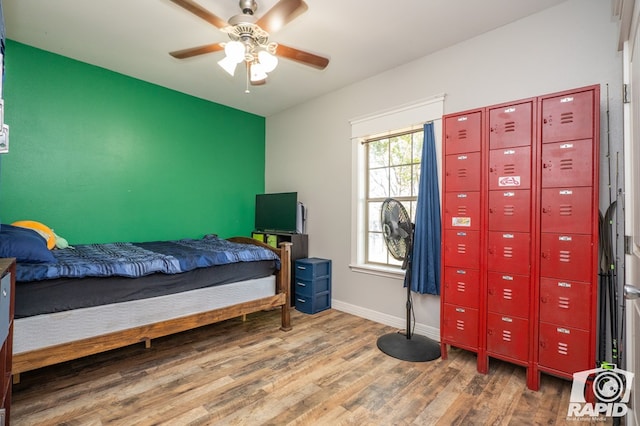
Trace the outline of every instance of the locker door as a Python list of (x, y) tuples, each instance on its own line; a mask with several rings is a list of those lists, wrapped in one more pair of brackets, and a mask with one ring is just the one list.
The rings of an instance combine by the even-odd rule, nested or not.
[(488, 270), (524, 275), (530, 275), (530, 233), (502, 232), (490, 231), (488, 234)]
[(542, 188), (555, 187), (563, 187), (588, 186), (592, 185), (593, 168), (592, 151), (592, 140), (589, 139), (566, 142), (544, 144), (542, 148)]
[(443, 338), (450, 341), (473, 348), (478, 348), (479, 325), (478, 310), (469, 308), (445, 304), (444, 307), (444, 325)]
[(473, 269), (450, 267), (446, 267), (444, 271), (444, 285), (443, 298), (445, 303), (478, 309), (479, 308), (480, 288), (480, 275), (479, 270)]
[(521, 147), (491, 150), (489, 154), (489, 190), (501, 190), (506, 188), (523, 189), (529, 189), (531, 186), (531, 148), (527, 146)]
[(528, 326), (528, 320), (520, 318), (507, 316), (501, 314), (489, 313), (487, 320), (487, 351), (491, 354), (497, 354), (505, 356), (521, 361), (526, 361), (528, 358), (529, 339)]
[(591, 300), (591, 284), (546, 278), (540, 278), (540, 320), (546, 322), (584, 330), (590, 329), (590, 318), (588, 306)]
[(577, 93), (565, 96), (560, 96), (544, 99), (542, 101), (542, 143), (591, 138), (593, 135), (594, 124), (593, 121), (593, 91), (589, 90), (584, 92)]
[(445, 118), (445, 135), (444, 148), (446, 154), (451, 154), (480, 151), (481, 145), (481, 111)]
[(577, 234), (572, 234), (542, 233), (540, 241), (541, 245), (541, 259), (540, 266), (541, 276), (580, 281), (585, 282), (591, 282), (594, 271), (591, 257), (592, 251), (592, 246), (591, 235)]
[(489, 141), (490, 149), (500, 149), (508, 147), (531, 145), (533, 132), (532, 129), (532, 102), (527, 102), (519, 104), (491, 109), (489, 112)]
[(465, 228), (471, 230), (480, 230), (480, 192), (471, 192), (448, 192), (444, 194), (445, 200), (443, 209), (444, 223), (445, 228), (454, 229)]
[(530, 197), (531, 193), (530, 190), (499, 190), (495, 191), (489, 191), (489, 212), (488, 216), (489, 230), (500, 231), (528, 232), (530, 228), (531, 202)]
[(450, 230), (445, 229), (444, 234), (444, 265), (469, 268), (474, 269), (479, 269), (480, 249), (480, 236), (479, 231), (472, 231)]
[(488, 311), (523, 318), (528, 318), (529, 314), (529, 303), (530, 297), (529, 276), (508, 274), (495, 272), (488, 272)]
[(479, 152), (473, 152), (445, 156), (445, 192), (480, 191), (480, 171), (481, 165)]
[(591, 232), (592, 220), (592, 187), (576, 187), (574, 188), (546, 188), (542, 190), (541, 226), (542, 232), (573, 233), (580, 233), (587, 234)]
[(539, 362), (540, 366), (554, 369), (568, 374), (572, 374), (578, 371), (587, 370), (594, 367), (589, 363), (590, 353), (590, 336), (588, 331), (581, 330), (540, 322), (539, 345)]

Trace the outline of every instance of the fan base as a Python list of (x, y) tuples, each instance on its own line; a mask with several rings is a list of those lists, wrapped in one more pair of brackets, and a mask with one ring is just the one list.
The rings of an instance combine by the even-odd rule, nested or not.
[(377, 345), (380, 350), (388, 355), (401, 360), (413, 362), (423, 362), (435, 360), (441, 356), (440, 344), (426, 337), (414, 334), (409, 340), (405, 334), (397, 333), (391, 333), (381, 336), (377, 341)]

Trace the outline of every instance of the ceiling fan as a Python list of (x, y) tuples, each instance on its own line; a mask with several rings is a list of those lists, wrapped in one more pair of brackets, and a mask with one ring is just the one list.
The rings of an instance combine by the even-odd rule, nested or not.
[(240, 0), (239, 5), (242, 13), (234, 16), (226, 21), (213, 14), (192, 0), (170, 0), (174, 3), (201, 18), (226, 33), (231, 41), (211, 44), (170, 52), (170, 55), (178, 59), (183, 59), (195, 56), (224, 50), (226, 55), (218, 64), (233, 77), (238, 64), (245, 62), (247, 69), (247, 79), (254, 85), (260, 85), (266, 82), (267, 74), (277, 67), (278, 57), (285, 58), (320, 70), (325, 69), (329, 62), (328, 58), (281, 44), (269, 41), (269, 35), (282, 27), (306, 11), (308, 7), (303, 0), (280, 0), (259, 19), (254, 14), (258, 7), (255, 0)]

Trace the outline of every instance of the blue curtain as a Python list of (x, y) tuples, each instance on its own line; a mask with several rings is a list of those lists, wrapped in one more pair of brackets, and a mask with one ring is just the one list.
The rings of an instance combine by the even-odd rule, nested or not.
[(418, 293), (440, 295), (441, 227), (441, 223), (437, 166), (433, 123), (427, 123), (424, 127), (424, 139), (421, 163), (421, 170), (415, 220), (415, 233), (413, 247), (411, 275), (411, 290)]

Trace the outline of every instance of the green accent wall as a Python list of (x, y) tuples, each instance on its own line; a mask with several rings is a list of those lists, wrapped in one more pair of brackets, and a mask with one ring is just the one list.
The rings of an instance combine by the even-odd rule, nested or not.
[(250, 235), (254, 222), (255, 194), (264, 192), (265, 142), (265, 118), (187, 95), (9, 40), (6, 48), (4, 93), (5, 105), (5, 121), (10, 127), (10, 152), (2, 157), (0, 172), (0, 218), (4, 224), (19, 220), (37, 220), (49, 226), (72, 244), (124, 241), (149, 241), (200, 237), (211, 232), (226, 237), (236, 235)]

